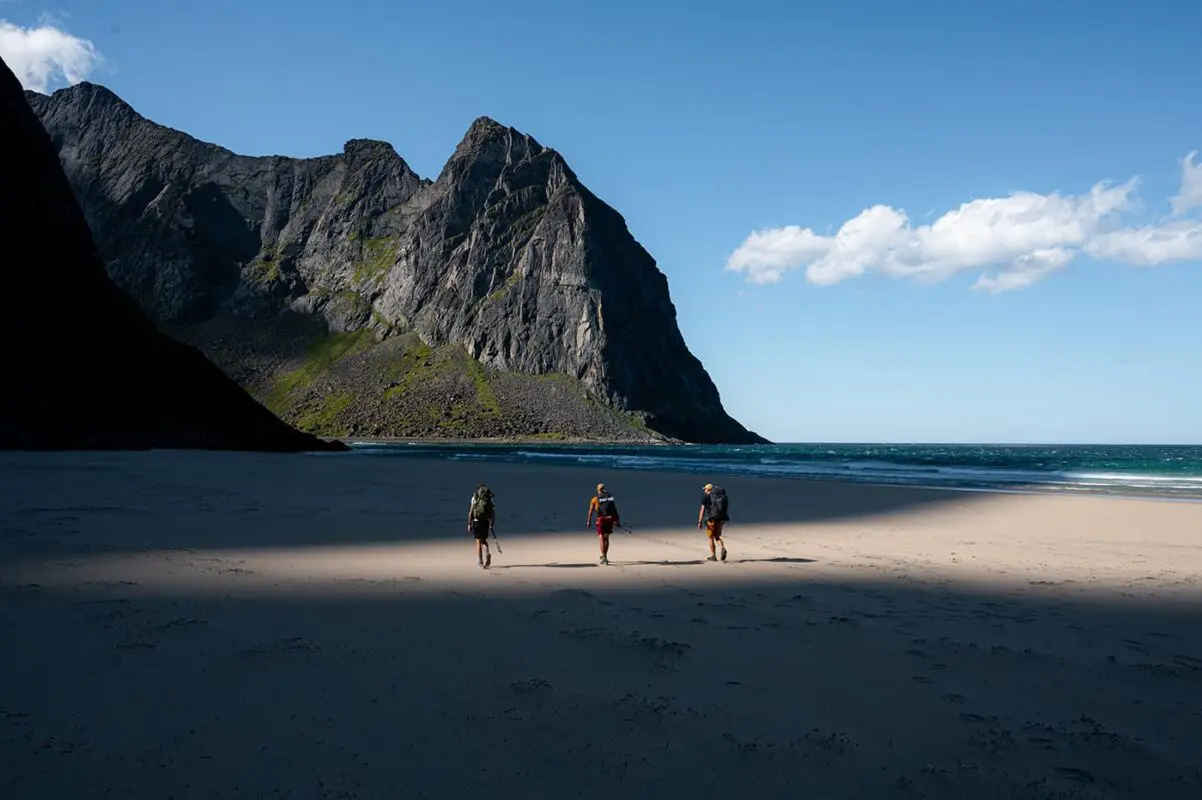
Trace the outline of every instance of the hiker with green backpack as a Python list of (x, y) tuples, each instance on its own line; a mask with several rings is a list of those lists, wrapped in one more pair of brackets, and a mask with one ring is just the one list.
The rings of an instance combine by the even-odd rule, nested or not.
[(469, 508), (468, 521), (468, 530), (475, 540), (477, 565), (482, 568), (488, 568), (491, 564), (491, 553), (489, 548), (488, 539), (491, 533), (495, 539), (495, 509), (493, 492), (486, 484), (480, 483), (473, 494)]
[[(711, 483), (706, 483), (703, 490), (697, 525), (699, 530), (703, 528), (707, 531), (709, 554), (706, 561), (727, 560), (727, 550), (722, 536), (724, 527), (729, 520), (727, 495), (724, 489)], [(721, 548), (716, 555), (716, 545)]]

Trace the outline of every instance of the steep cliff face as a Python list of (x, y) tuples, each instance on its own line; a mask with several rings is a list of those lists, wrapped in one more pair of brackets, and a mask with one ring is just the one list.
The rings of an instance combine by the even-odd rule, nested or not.
[(0, 244), (4, 251), (0, 332), (7, 345), (4, 388), (0, 393), (0, 447), (26, 449), (81, 449), (165, 447), (272, 450), (345, 449), (299, 432), (280, 422), (201, 354), (161, 333), (132, 299), (111, 283), (50, 139), (27, 102), (16, 77), (0, 59)]
[(586, 189), (559, 154), (525, 135), (485, 118), (475, 121), (435, 182), (420, 179), (388, 144), (352, 139), (340, 155), (309, 159), (240, 156), (145, 120), (106, 88), (84, 83), (48, 97), (30, 94), (29, 100), (55, 141), (59, 156), (91, 223), (111, 277), (176, 337), (195, 344), (286, 419), (306, 429), (358, 435), (559, 435), (627, 439), (657, 435), (697, 442), (762, 442), (725, 413), (716, 388), (679, 333), (666, 279), (615, 211)]

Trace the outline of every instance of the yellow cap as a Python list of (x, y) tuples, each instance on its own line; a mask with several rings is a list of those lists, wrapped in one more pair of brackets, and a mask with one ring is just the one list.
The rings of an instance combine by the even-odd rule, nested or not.
[(713, 487), (712, 483), (708, 483), (702, 488), (706, 491), (710, 491)]

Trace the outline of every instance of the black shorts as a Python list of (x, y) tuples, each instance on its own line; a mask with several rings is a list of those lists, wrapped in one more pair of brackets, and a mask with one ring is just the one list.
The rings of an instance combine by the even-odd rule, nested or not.
[(488, 539), (490, 530), (490, 523), (486, 520), (473, 520), (471, 524), (471, 529), (473, 537), (478, 540), (483, 541)]

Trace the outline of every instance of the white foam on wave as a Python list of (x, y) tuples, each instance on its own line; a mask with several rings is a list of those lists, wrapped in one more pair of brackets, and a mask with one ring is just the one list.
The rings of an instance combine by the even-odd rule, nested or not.
[(998, 491), (1032, 489), (1079, 492), (1107, 492), (1202, 496), (1202, 475), (1174, 475), (1104, 471), (1084, 471), (892, 462), (875, 458), (813, 459), (781, 453), (751, 457), (753, 452), (736, 448), (704, 453), (704, 448), (681, 448), (668, 452), (632, 453), (628, 451), (552, 451), (532, 448), (504, 449), (461, 447), (443, 444), (354, 442), (354, 452), (375, 455), (397, 455), (477, 462), (485, 461), (539, 463), (568, 463), (637, 471), (669, 470), (685, 472), (828, 480), (938, 488), (956, 488)]

